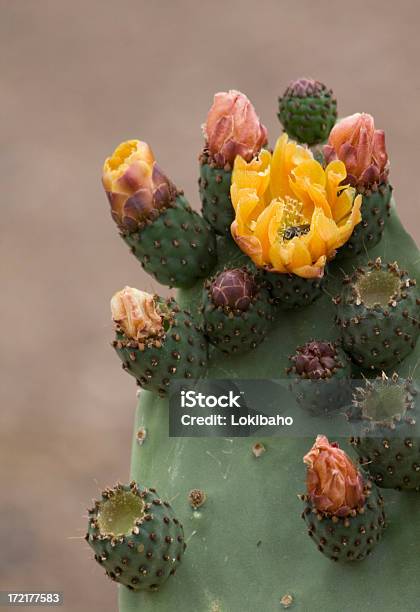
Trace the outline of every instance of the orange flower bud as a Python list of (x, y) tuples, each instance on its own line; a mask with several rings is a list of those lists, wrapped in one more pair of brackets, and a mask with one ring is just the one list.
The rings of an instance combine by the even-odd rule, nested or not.
[(143, 340), (151, 336), (158, 335), (163, 329), (162, 318), (157, 309), (153, 296), (137, 289), (126, 286), (126, 287), (114, 295), (111, 300), (111, 307), (112, 317), (115, 323), (121, 328), (128, 338), (136, 340)]
[(246, 96), (240, 92), (232, 90), (215, 94), (213, 104), (209, 111), (206, 123), (202, 126), (207, 142), (208, 150), (214, 161), (220, 167), (227, 165), (233, 165), (236, 155), (241, 155), (246, 161), (250, 161), (256, 155), (267, 142), (267, 131), (265, 127), (260, 121), (252, 104)]
[(337, 159), (343, 161), (346, 167), (349, 181), (353, 186), (366, 186), (387, 181), (389, 169), (388, 157), (385, 144), (385, 136), (383, 131), (375, 129), (373, 116), (365, 113), (357, 113), (341, 120), (334, 126), (329, 136), (328, 143), (324, 148), (324, 154), (327, 163)]
[(313, 505), (318, 511), (332, 514), (340, 517), (347, 516), (353, 510), (363, 506), (365, 499), (363, 478), (345, 452), (338, 447), (337, 443), (330, 444), (326, 436), (318, 435), (314, 445), (304, 458), (304, 463), (308, 466), (307, 473), (307, 491)]
[(153, 215), (153, 211), (166, 207), (172, 202), (176, 194), (176, 188), (160, 169), (148, 144), (137, 140), (131, 140), (120, 144), (115, 150), (112, 156), (105, 160), (103, 170), (102, 181), (111, 206), (111, 213), (114, 220), (121, 229), (132, 232), (138, 230), (138, 225)]

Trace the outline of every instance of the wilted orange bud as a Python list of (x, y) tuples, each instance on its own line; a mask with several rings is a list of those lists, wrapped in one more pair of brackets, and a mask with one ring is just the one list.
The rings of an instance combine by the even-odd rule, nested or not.
[(343, 450), (339, 449), (337, 443), (330, 444), (326, 436), (318, 435), (314, 445), (304, 458), (304, 463), (308, 466), (307, 473), (307, 491), (313, 505), (318, 511), (332, 514), (338, 516), (347, 516), (352, 510), (362, 507), (365, 499), (364, 492), (364, 485), (362, 477), (355, 466)]
[(347, 178), (353, 186), (366, 186), (387, 181), (389, 169), (388, 157), (385, 144), (385, 135), (383, 131), (375, 129), (373, 116), (365, 113), (356, 113), (341, 120), (335, 125), (329, 135), (328, 144), (324, 146), (324, 152), (326, 163), (339, 159), (344, 162), (348, 173)]
[(130, 140), (119, 145), (111, 156), (104, 161), (102, 181), (110, 203), (112, 217), (119, 227), (128, 231), (137, 231), (138, 224), (151, 217), (151, 212), (165, 207), (172, 202), (176, 194), (176, 188), (160, 169), (148, 144), (137, 140)]
[(256, 155), (267, 142), (267, 131), (265, 127), (260, 121), (251, 102), (246, 95), (234, 90), (227, 92), (220, 92), (215, 94), (213, 104), (210, 109), (203, 129), (207, 142), (208, 149), (214, 161), (219, 167), (223, 167), (227, 164), (233, 165), (236, 155), (241, 155), (246, 161), (250, 161)]
[(115, 323), (123, 330), (127, 337), (137, 340), (143, 340), (148, 337), (157, 335), (163, 328), (161, 315), (158, 313), (153, 296), (137, 289), (126, 286), (126, 287), (114, 295), (111, 300), (111, 307), (112, 317)]

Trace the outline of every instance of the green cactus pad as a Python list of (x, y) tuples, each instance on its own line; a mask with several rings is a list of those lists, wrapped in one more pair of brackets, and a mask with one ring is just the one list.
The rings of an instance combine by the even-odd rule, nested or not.
[(201, 329), (188, 311), (179, 308), (173, 299), (166, 302), (161, 301), (161, 312), (166, 312), (165, 323), (166, 329), (163, 337), (140, 343), (129, 338), (121, 331), (117, 331), (113, 346), (122, 362), (123, 369), (136, 378), (139, 386), (163, 396), (167, 391), (171, 380), (175, 378), (183, 378), (196, 379), (202, 377), (207, 367), (207, 341)]
[(222, 352), (236, 354), (243, 353), (256, 348), (266, 337), (273, 325), (275, 314), (275, 308), (268, 293), (263, 287), (255, 286), (255, 293), (250, 300), (248, 306), (243, 310), (215, 304), (211, 296), (211, 289), (214, 277), (205, 283), (202, 296), (202, 312), (204, 324), (204, 330), (210, 342), (219, 348)]
[(102, 493), (102, 497), (89, 512), (89, 521), (86, 539), (95, 553), (95, 560), (106, 570), (106, 574), (113, 580), (122, 584), (132, 590), (157, 590), (170, 576), (174, 575), (183, 555), (185, 547), (183, 527), (177, 519), (169, 503), (160, 499), (155, 489), (142, 487), (133, 481), (128, 485), (119, 485)]
[[(351, 365), (348, 356), (338, 345), (334, 345), (335, 355), (334, 360), (336, 364), (330, 375), (317, 378), (311, 378), (307, 375), (299, 375), (296, 371), (296, 365), (291, 361), (287, 370), (288, 375), (290, 378), (290, 390), (295, 396), (298, 403), (311, 414), (316, 416), (333, 413), (348, 406), (351, 401)], [(297, 353), (289, 357), (290, 361)]]
[(354, 404), (348, 414), (352, 423), (362, 427), (357, 436), (353, 437), (350, 441), (360, 458), (360, 463), (371, 476), (378, 486), (400, 490), (420, 490), (420, 408), (418, 390), (410, 380), (401, 380), (395, 375), (390, 378), (382, 377), (376, 380), (366, 381), (365, 386), (356, 390)]
[(325, 277), (321, 279), (306, 279), (293, 274), (281, 274), (267, 271), (263, 271), (263, 277), (270, 294), (273, 299), (275, 304), (284, 310), (298, 309), (303, 307), (308, 306), (320, 298), (323, 294), (323, 287), (325, 284)]
[(363, 560), (372, 553), (374, 548), (381, 538), (386, 525), (386, 518), (384, 510), (384, 499), (373, 484), (369, 483), (366, 500), (361, 512), (355, 512), (355, 515), (341, 518), (322, 515), (314, 509), (310, 500), (307, 496), (302, 496), (305, 506), (302, 516), (308, 528), (308, 534), (315, 542), (319, 551), (334, 561), (347, 562)]
[(362, 216), (362, 221), (355, 227), (351, 237), (345, 245), (339, 249), (337, 257), (351, 257), (365, 253), (379, 243), (383, 235), (385, 224), (390, 214), (391, 207), (390, 204), (392, 193), (392, 185), (383, 183), (374, 190), (366, 190), (362, 195), (363, 198), (361, 210)]
[(408, 273), (400, 270), (397, 264), (383, 264), (379, 258), (374, 262), (369, 262), (367, 266), (358, 268), (351, 276), (345, 278), (343, 288), (334, 301), (337, 306), (336, 322), (341, 331), (344, 349), (361, 368), (375, 370), (386, 370), (399, 364), (414, 348), (420, 331), (419, 310), (420, 299), (415, 280), (410, 279)]
[(229, 234), (231, 225), (234, 219), (234, 211), (230, 197), (231, 175), (231, 170), (222, 169), (210, 164), (204, 155), (200, 160), (200, 168), (199, 189), (202, 206), (202, 213), (204, 218), (217, 233), (223, 235)]
[(300, 79), (290, 83), (283, 96), (279, 98), (279, 110), (278, 117), (288, 135), (299, 142), (314, 145), (325, 141), (337, 119), (337, 104), (332, 91), (327, 89), (325, 85), (311, 79)]
[[(147, 438), (140, 447), (134, 433), (131, 474), (141, 482), (153, 482), (167, 499), (175, 498), (178, 517), (184, 525), (188, 547), (186, 556), (176, 575), (157, 593), (135, 593), (120, 587), (120, 612), (245, 612), (257, 610), (276, 612), (282, 611), (281, 599), (290, 593), (293, 612), (354, 612), (368, 608), (389, 612), (402, 609), (412, 612), (418, 610), (420, 541), (420, 496), (389, 490), (383, 490), (389, 524), (384, 539), (371, 556), (361, 563), (347, 564), (334, 563), (319, 552), (308, 537), (301, 517), (302, 503), (296, 495), (304, 489), (305, 467), (302, 460), (314, 438), (295, 437), (269, 438), (168, 438), (168, 402), (142, 391), (133, 429), (147, 428)], [(281, 377), (288, 364), (288, 355), (310, 338), (319, 337), (333, 341), (337, 339), (338, 330), (333, 323), (335, 309), (328, 295), (323, 295), (317, 303), (305, 309), (280, 314), (267, 340), (255, 350), (241, 356), (215, 357), (208, 372), (210, 378), (260, 378)], [(420, 253), (393, 213), (386, 226), (383, 239), (370, 255), (396, 258), (409, 272), (411, 277), (420, 281)], [(361, 257), (350, 262), (332, 263), (330, 272), (332, 296), (338, 291), (341, 267), (349, 274), (355, 265), (366, 265), (366, 259)], [(201, 297), (202, 283), (194, 289), (180, 293), (183, 307), (194, 309)], [(206, 492), (206, 502), (196, 513), (191, 507), (188, 496), (193, 487)], [(420, 357), (420, 345), (401, 364), (400, 375), (409, 376)], [(222, 265), (231, 266), (242, 265), (223, 241), (220, 247)], [(267, 449), (257, 458), (251, 450), (257, 441)], [(351, 448), (340, 440), (340, 446), (351, 453)]]
[(154, 276), (158, 282), (164, 285), (186, 288), (193, 286), (201, 277), (206, 277), (215, 264), (216, 256), (215, 237), (202, 217), (192, 210), (183, 196), (178, 195), (175, 206), (166, 209), (136, 233), (123, 233), (122, 237), (141, 264), (145, 271)]

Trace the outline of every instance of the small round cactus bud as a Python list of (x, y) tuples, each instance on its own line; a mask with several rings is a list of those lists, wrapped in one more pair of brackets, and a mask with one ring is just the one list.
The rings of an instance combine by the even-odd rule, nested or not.
[(303, 408), (315, 416), (335, 413), (348, 405), (351, 400), (351, 364), (349, 359), (338, 343), (317, 340), (313, 340), (302, 346), (297, 347), (295, 353), (289, 356), (290, 366), (286, 371), (290, 379), (290, 389), (295, 396), (297, 403)]
[(272, 326), (274, 318), (274, 306), (267, 290), (261, 286), (248, 267), (225, 270), (214, 277), (207, 280), (203, 289), (201, 311), (203, 315), (204, 331), (210, 342), (227, 354), (237, 354), (256, 349), (266, 337)]
[(337, 443), (330, 443), (325, 435), (319, 435), (310, 451), (305, 455), (303, 460), (307, 467), (307, 493), (315, 509), (319, 511), (340, 517), (350, 515), (353, 511), (363, 507), (365, 499), (363, 478), (345, 452), (338, 447)]
[(215, 94), (213, 104), (208, 113), (206, 123), (202, 126), (209, 153), (216, 165), (221, 168), (227, 165), (232, 166), (236, 156), (240, 155), (247, 161), (251, 160), (267, 142), (267, 131), (265, 127), (260, 121), (251, 102), (242, 92), (232, 90)]
[(300, 142), (310, 145), (321, 143), (326, 140), (337, 118), (337, 107), (333, 92), (322, 83), (313, 79), (299, 78), (289, 84), (283, 96), (279, 100), (279, 112), (278, 117), (287, 133)]
[(224, 271), (218, 275), (211, 285), (211, 299), (215, 305), (236, 310), (247, 311), (252, 300), (257, 291), (257, 286), (253, 278), (246, 270), (238, 268)]
[(340, 354), (338, 353), (337, 348), (333, 343), (321, 341), (311, 341), (297, 348), (296, 353), (289, 358), (293, 364), (292, 371), (296, 374), (305, 378), (313, 379), (328, 378), (334, 374), (335, 370), (345, 365)]
[(156, 210), (160, 210), (171, 205), (177, 194), (176, 188), (164, 174), (155, 161), (153, 153), (147, 143), (136, 140), (130, 140), (119, 145), (111, 156), (106, 159), (103, 167), (102, 182), (111, 206), (111, 214), (114, 220), (123, 231), (134, 232), (138, 229), (139, 224), (152, 217)]
[(157, 336), (163, 331), (162, 317), (159, 313), (154, 297), (148, 293), (127, 286), (116, 293), (111, 300), (111, 309), (113, 321), (124, 333), (128, 338), (139, 341), (143, 340), (150, 337)]
[(364, 113), (356, 113), (341, 120), (332, 129), (328, 139), (328, 144), (324, 146), (324, 155), (326, 163), (338, 159), (344, 162), (347, 170), (347, 181), (354, 186), (365, 188), (388, 182), (389, 164), (385, 141), (384, 131), (375, 129), (374, 120), (370, 114)]

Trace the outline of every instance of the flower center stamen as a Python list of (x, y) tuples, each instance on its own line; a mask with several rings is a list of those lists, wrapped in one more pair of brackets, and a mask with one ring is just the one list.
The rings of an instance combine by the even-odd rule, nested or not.
[(310, 230), (310, 224), (305, 221), (307, 221), (303, 213), (303, 204), (299, 201), (286, 195), (284, 199), (283, 216), (281, 225), (279, 228), (279, 235), (282, 240), (288, 241), (294, 238), (307, 234)]

